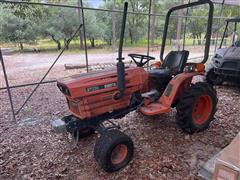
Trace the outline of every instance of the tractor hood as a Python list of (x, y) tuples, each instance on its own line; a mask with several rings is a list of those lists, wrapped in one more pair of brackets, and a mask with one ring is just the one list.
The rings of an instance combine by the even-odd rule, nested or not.
[(224, 58), (224, 60), (240, 60), (240, 47), (230, 47), (226, 48), (218, 49), (216, 53), (217, 56)]
[[(86, 73), (71, 76), (57, 81), (57, 85), (61, 92), (67, 96), (71, 98), (78, 98), (88, 96), (95, 94), (102, 93), (108, 91), (118, 90), (117, 81), (117, 70), (118, 69), (115, 68), (111, 69)], [(146, 82), (148, 78), (148, 74), (143, 68), (137, 67), (134, 67), (130, 68), (126, 68), (125, 72), (126, 82), (127, 87), (132, 86), (141, 86)]]
[(227, 47), (229, 48), (224, 48), (218, 49), (215, 55), (212, 60), (212, 63), (217, 67), (225, 67), (226, 65), (226, 68), (237, 68), (239, 63), (240, 63), (240, 47)]

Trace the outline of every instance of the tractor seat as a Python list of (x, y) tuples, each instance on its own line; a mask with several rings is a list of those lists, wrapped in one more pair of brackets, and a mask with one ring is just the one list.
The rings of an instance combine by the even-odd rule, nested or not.
[(153, 69), (155, 70), (151, 70), (150, 73), (149, 71), (150, 77), (161, 78), (167, 78), (171, 76), (172, 74), (170, 69)]
[(182, 72), (183, 72), (183, 70), (187, 61), (189, 55), (189, 51), (183, 50), (181, 51), (171, 51), (165, 58), (161, 67), (158, 69), (151, 70), (149, 73), (150, 77), (165, 78), (169, 78), (173, 75), (176, 75)]

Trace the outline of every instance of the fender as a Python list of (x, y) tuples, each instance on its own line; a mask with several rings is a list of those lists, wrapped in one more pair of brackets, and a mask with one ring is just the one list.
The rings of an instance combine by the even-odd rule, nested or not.
[(189, 87), (192, 81), (193, 76), (202, 75), (204, 74), (201, 72), (185, 72), (176, 76), (171, 80), (163, 93), (161, 97), (158, 101), (150, 103), (151, 104), (143, 104), (145, 105), (141, 107), (140, 110), (143, 114), (151, 116), (170, 112), (172, 104), (181, 97), (185, 89)]

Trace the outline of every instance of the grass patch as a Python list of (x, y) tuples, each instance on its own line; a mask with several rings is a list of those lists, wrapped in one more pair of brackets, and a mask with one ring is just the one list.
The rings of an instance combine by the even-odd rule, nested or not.
[[(39, 39), (41, 40), (37, 40), (37, 42), (29, 43), (24, 43), (24, 48), (23, 52), (35, 52), (33, 51), (42, 52), (57, 52), (57, 44), (51, 39)], [(86, 41), (87, 43), (88, 52), (94, 54), (94, 53), (107, 52), (111, 52), (112, 47), (105, 42), (105, 41), (97, 39), (96, 41), (95, 39), (95, 48), (91, 47), (91, 44), (89, 40)], [(80, 42), (79, 38), (74, 38), (71, 42), (69, 46), (69, 50), (65, 51), (65, 53), (70, 53), (72, 54), (77, 53), (84, 54), (84, 49), (80, 49)], [(136, 43), (131, 44), (131, 43), (130, 39), (125, 40), (124, 43), (124, 48), (147, 48), (148, 44), (148, 42), (146, 38), (142, 38), (144, 39), (141, 39)], [(198, 45), (198, 43), (196, 39), (194, 44), (194, 39), (190, 38), (186, 38), (185, 43), (186, 46), (194, 46), (192, 47), (199, 46), (204, 46), (202, 45)], [(19, 47), (11, 43), (4, 43), (2, 47), (7, 47), (11, 48), (18, 50)], [(154, 47), (157, 47), (161, 45), (161, 38), (157, 38), (154, 42)], [(170, 46), (170, 41), (171, 40), (167, 39), (166, 44), (166, 46)], [(62, 40), (60, 42), (63, 49), (64, 45), (64, 41)], [(230, 39), (226, 39), (226, 44), (230, 44)], [(214, 44), (215, 40), (213, 38), (211, 44)], [(220, 39), (219, 37), (218, 43), (220, 43)], [(116, 46), (118, 46), (118, 42), (116, 42)], [(151, 46), (151, 42), (150, 40), (150, 44)]]

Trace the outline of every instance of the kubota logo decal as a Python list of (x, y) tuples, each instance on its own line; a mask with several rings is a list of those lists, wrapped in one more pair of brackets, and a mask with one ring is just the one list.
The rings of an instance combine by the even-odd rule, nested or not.
[(94, 86), (86, 88), (86, 91), (89, 92), (96, 91), (102, 89), (111, 88), (112, 87), (116, 87), (117, 85), (117, 83), (115, 82), (113, 83), (111, 83), (102, 85)]

